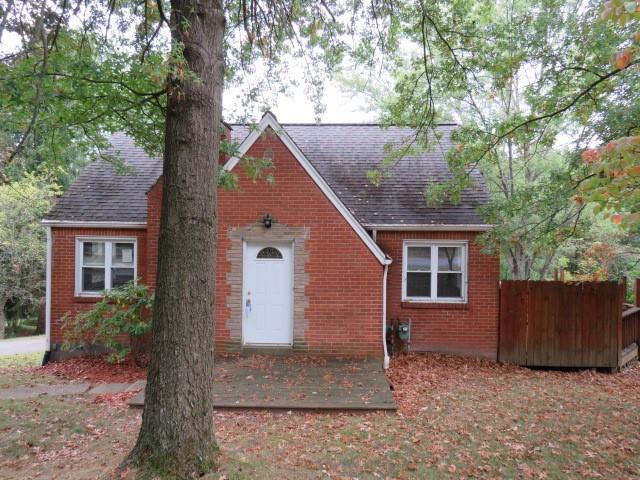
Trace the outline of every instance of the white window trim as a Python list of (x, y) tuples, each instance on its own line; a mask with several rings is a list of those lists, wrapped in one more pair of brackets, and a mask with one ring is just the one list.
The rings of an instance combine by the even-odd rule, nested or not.
[(133, 237), (109, 237), (84, 236), (80, 237), (76, 237), (75, 258), (75, 296), (80, 297), (102, 297), (101, 292), (87, 291), (82, 291), (82, 257), (83, 253), (82, 242), (105, 242), (105, 287), (111, 284), (112, 243), (133, 243), (134, 251), (133, 255), (134, 257), (133, 267), (134, 271), (134, 283), (137, 283), (137, 266), (138, 262), (137, 243), (137, 238)]
[[(463, 304), (467, 304), (468, 278), (468, 241), (456, 241), (446, 240), (442, 241), (422, 240), (405, 240), (403, 244), (402, 269), (402, 301), (414, 303), (442, 303)], [(441, 297), (437, 297), (437, 269), (434, 272), (434, 266), (437, 268), (437, 255), (434, 249), (431, 250), (431, 291), (432, 295), (430, 298), (420, 297), (410, 297), (406, 295), (407, 281), (407, 269), (408, 247), (462, 247), (462, 289), (462, 298)]]

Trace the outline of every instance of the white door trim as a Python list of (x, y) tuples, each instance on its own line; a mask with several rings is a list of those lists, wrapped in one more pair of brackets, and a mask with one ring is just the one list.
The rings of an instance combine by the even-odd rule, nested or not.
[[(295, 294), (295, 279), (294, 275), (295, 269), (295, 246), (293, 241), (281, 241), (271, 242), (263, 240), (254, 241), (250, 240), (242, 240), (242, 289), (241, 308), (242, 312), (241, 321), (241, 346), (248, 346), (288, 347), (293, 347), (294, 320), (295, 318), (294, 310)], [(291, 261), (290, 262), (291, 287), (290, 298), (291, 303), (290, 310), (290, 322), (289, 341), (286, 343), (251, 343), (247, 342), (247, 334), (246, 330), (247, 322), (247, 305), (246, 307), (248, 281), (247, 268), (249, 259), (247, 254), (248, 248), (248, 244), (264, 246), (286, 246), (290, 248)]]

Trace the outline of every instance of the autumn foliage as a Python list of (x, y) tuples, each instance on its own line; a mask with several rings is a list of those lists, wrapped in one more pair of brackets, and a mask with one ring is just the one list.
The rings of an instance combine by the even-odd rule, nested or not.
[(590, 173), (580, 186), (580, 192), (575, 199), (580, 204), (588, 201), (597, 203), (597, 211), (602, 211), (616, 224), (635, 225), (640, 223), (640, 135), (635, 135), (610, 142), (601, 147), (586, 150), (581, 154), (582, 161), (588, 168)]
[[(582, 163), (588, 167), (589, 174), (580, 186), (580, 192), (575, 198), (577, 203), (593, 202), (597, 204), (596, 211), (603, 211), (613, 223), (628, 226), (640, 225), (640, 135), (631, 130), (627, 136), (609, 142), (597, 148), (589, 148), (581, 154)], [(604, 4), (600, 20), (614, 22), (624, 26), (640, 20), (640, 3), (636, 1), (608, 0)], [(638, 65), (638, 55), (640, 51), (640, 30), (633, 33), (625, 44), (613, 54), (612, 63), (618, 70), (625, 70)]]

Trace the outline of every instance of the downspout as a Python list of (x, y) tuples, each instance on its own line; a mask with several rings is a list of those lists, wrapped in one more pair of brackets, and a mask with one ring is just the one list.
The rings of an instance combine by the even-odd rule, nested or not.
[(47, 243), (46, 246), (46, 275), (45, 320), (46, 348), (47, 353), (51, 351), (51, 302), (52, 270), (52, 227), (47, 225), (46, 230)]
[(383, 285), (383, 290), (382, 323), (382, 337), (384, 356), (383, 367), (385, 370), (389, 368), (390, 359), (388, 354), (386, 338), (387, 322), (387, 285), (388, 267), (392, 262), (391, 258), (387, 257), (384, 262)]

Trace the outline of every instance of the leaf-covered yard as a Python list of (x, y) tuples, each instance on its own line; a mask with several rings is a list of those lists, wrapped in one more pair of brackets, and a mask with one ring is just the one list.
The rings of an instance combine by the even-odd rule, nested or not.
[[(492, 478), (510, 477), (533, 478), (637, 478), (640, 467), (640, 367), (636, 365), (617, 375), (590, 372), (536, 371), (475, 360), (433, 354), (407, 356), (393, 361), (389, 374), (399, 406), (398, 414), (373, 413), (363, 414), (338, 413), (326, 414), (286, 412), (281, 413), (224, 411), (216, 414), (218, 440), (222, 449), (221, 473), (209, 478), (464, 478), (469, 477)], [(0, 402), (0, 478), (97, 478), (109, 474), (132, 447), (140, 422), (140, 410), (131, 410), (115, 399), (80, 397), (39, 398), (32, 400)], [(13, 371), (29, 371), (30, 382), (39, 370), (14, 364)], [(44, 378), (65, 381), (58, 372), (49, 370)]]

